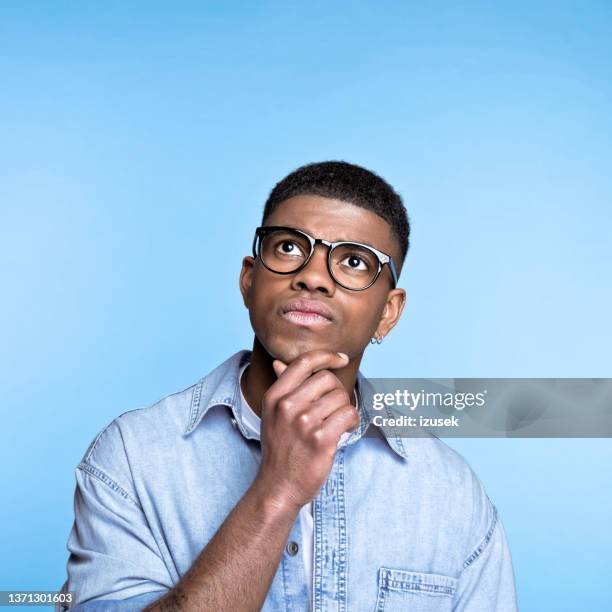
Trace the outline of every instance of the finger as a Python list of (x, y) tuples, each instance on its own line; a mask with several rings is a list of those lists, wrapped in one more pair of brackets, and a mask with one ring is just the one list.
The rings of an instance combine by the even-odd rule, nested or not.
[(281, 360), (275, 359), (272, 363), (274, 371), (275, 371), (277, 378), (285, 371), (287, 367), (288, 367), (286, 363), (282, 362)]
[(348, 355), (342, 353), (338, 353), (327, 350), (320, 349), (306, 352), (302, 354), (292, 361), (280, 375), (277, 380), (273, 385), (274, 389), (272, 394), (272, 387), (269, 389), (272, 395), (279, 398), (291, 392), (313, 374), (322, 369), (336, 369), (341, 368), (347, 365), (349, 361)]
[(284, 397), (291, 398), (297, 407), (314, 402), (318, 400), (327, 394), (335, 390), (341, 391), (346, 399), (344, 403), (351, 403), (342, 383), (339, 379), (332, 371), (326, 369), (320, 370), (308, 378), (296, 388)]
[(312, 403), (322, 398), (334, 390), (341, 394), (342, 398), (340, 405), (349, 403), (348, 395), (337, 376), (328, 370), (320, 370), (312, 376), (304, 381), (298, 388), (280, 398), (271, 405), (272, 418), (279, 418), (285, 421), (290, 422), (297, 418), (297, 415), (309, 410)]
[(351, 405), (341, 407), (337, 409), (323, 421), (321, 425), (322, 437), (331, 442), (333, 439), (337, 444), (343, 432), (355, 431), (359, 423), (359, 416), (355, 407)]
[(339, 408), (346, 406), (349, 402), (347, 392), (343, 389), (334, 389), (313, 403), (306, 409), (296, 415), (296, 420), (305, 433), (316, 427), (320, 427), (324, 420)]

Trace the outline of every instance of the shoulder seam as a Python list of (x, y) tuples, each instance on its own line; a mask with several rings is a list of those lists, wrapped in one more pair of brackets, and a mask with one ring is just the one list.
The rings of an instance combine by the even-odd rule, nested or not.
[(498, 521), (498, 515), (497, 510), (494, 504), (490, 501), (493, 511), (493, 517), (491, 525), (487, 533), (484, 537), (480, 543), (472, 553), (467, 557), (463, 563), (463, 569), (465, 569), (471, 565), (482, 553), (486, 547), (490, 540), (492, 536)]
[(114, 419), (109, 423), (99, 432), (95, 438), (90, 444), (87, 450), (85, 455), (82, 460), (82, 464), (88, 462), (91, 456), (94, 451), (98, 441), (101, 437), (114, 423), (116, 419)]
[(77, 468), (102, 482), (110, 488), (121, 495), (125, 499), (129, 501), (138, 508), (140, 508), (140, 504), (121, 486), (104, 472), (85, 462), (81, 462), (77, 467)]

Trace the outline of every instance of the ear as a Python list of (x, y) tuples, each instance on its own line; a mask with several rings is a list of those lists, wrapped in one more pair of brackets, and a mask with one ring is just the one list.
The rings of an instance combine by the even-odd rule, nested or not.
[(403, 311), (406, 300), (406, 293), (404, 289), (398, 288), (389, 291), (386, 301), (381, 318), (377, 327), (376, 334), (378, 336), (385, 337), (397, 323)]
[(250, 291), (252, 283), (253, 272), (255, 260), (252, 256), (245, 256), (242, 261), (242, 266), (239, 281), (239, 286), (245, 308), (250, 309)]

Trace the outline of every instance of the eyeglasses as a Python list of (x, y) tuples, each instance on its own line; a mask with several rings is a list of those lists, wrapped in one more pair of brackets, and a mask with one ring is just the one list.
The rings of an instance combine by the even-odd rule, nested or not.
[(253, 258), (259, 257), (261, 262), (268, 270), (280, 274), (293, 274), (305, 267), (311, 259), (316, 245), (321, 244), (329, 247), (327, 264), (330, 275), (338, 285), (350, 290), (359, 291), (369, 288), (377, 279), (385, 264), (389, 265), (394, 287), (397, 285), (398, 276), (392, 257), (368, 245), (348, 241), (330, 242), (319, 238), (315, 238), (303, 231), (283, 226), (263, 226), (256, 228), (253, 244)]

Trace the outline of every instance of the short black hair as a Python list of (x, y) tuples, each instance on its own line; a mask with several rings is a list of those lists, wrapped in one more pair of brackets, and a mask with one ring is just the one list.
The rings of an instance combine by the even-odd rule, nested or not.
[(396, 263), (399, 276), (409, 245), (410, 225), (408, 216), (401, 197), (383, 178), (368, 169), (343, 161), (325, 161), (303, 165), (292, 172), (275, 185), (264, 206), (262, 225), (281, 203), (290, 198), (301, 195), (313, 195), (341, 200), (360, 207), (370, 210), (389, 223), (400, 247), (400, 261)]

